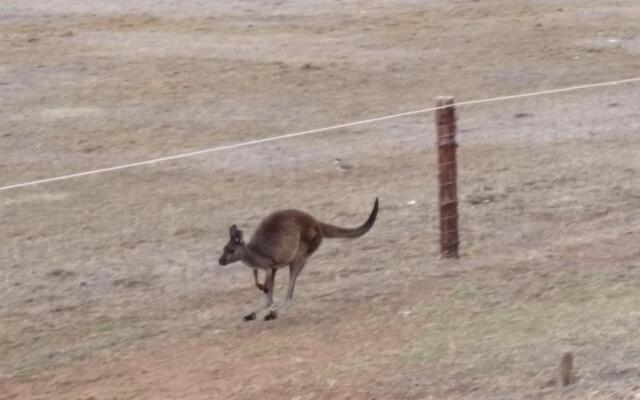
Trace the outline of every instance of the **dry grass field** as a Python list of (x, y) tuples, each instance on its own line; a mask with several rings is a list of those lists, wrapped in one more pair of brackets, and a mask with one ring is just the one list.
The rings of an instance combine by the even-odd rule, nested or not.
[[(120, 171), (0, 192), (0, 399), (122, 400), (127, 399), (639, 399), (640, 389), (640, 84), (629, 84), (459, 108), (461, 259), (439, 260), (435, 141), (432, 114), (420, 115)], [(640, 4), (635, 0), (599, 1), (593, 0), (287, 1), (3, 0), (0, 15), (0, 186), (433, 106), (436, 96), (453, 95), (459, 101), (633, 77), (640, 71)], [(264, 215), (277, 208), (301, 208), (327, 222), (350, 226), (365, 220), (376, 195), (382, 203), (379, 218), (372, 232), (357, 240), (327, 240), (306, 267), (296, 285), (295, 305), (273, 321), (242, 322), (241, 316), (261, 301), (248, 267), (216, 264), (232, 222), (249, 234)], [(554, 380), (561, 355), (568, 350), (575, 355), (577, 382), (561, 390)], [(334, 168), (334, 157), (347, 159), (354, 167), (345, 173)], [(278, 273), (276, 298), (284, 296), (287, 272)]]

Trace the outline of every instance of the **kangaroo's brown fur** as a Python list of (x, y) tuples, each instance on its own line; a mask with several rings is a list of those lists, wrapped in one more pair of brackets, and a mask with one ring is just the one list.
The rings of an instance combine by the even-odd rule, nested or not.
[[(233, 224), (229, 230), (230, 238), (224, 249), (219, 261), (220, 265), (226, 265), (237, 261), (241, 261), (253, 269), (255, 283), (259, 290), (264, 291), (266, 298), (265, 304), (244, 318), (248, 321), (256, 318), (256, 313), (265, 309), (270, 309), (264, 320), (276, 319), (278, 307), (273, 305), (273, 290), (276, 271), (285, 266), (289, 265), (289, 282), (287, 294), (283, 305), (291, 305), (295, 281), (309, 258), (319, 247), (324, 238), (355, 238), (363, 235), (369, 231), (374, 224), (378, 213), (378, 199), (376, 198), (372, 212), (366, 222), (357, 228), (344, 228), (320, 222), (307, 213), (297, 210), (288, 210), (276, 211), (265, 218), (259, 225), (248, 244), (244, 242), (243, 233)], [(264, 270), (266, 274), (264, 286), (258, 281), (258, 270)]]

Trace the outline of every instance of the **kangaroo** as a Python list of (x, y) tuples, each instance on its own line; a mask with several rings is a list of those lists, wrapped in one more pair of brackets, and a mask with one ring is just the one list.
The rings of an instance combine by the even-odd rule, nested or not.
[[(277, 311), (281, 306), (291, 307), (295, 281), (311, 256), (319, 247), (324, 238), (357, 238), (367, 233), (375, 223), (378, 211), (378, 198), (376, 198), (373, 208), (366, 222), (357, 228), (344, 228), (320, 222), (307, 213), (295, 209), (277, 211), (264, 218), (255, 231), (249, 243), (245, 243), (242, 232), (233, 224), (229, 229), (229, 241), (224, 247), (219, 262), (222, 266), (239, 261), (253, 269), (254, 281), (259, 290), (263, 291), (265, 295), (265, 302), (254, 311), (244, 317), (245, 321), (255, 320), (258, 313), (266, 309), (270, 312), (263, 318), (267, 321), (277, 318)], [(284, 301), (278, 305), (273, 304), (273, 294), (276, 271), (289, 265), (289, 280), (287, 293)], [(258, 270), (264, 270), (266, 274), (264, 284), (260, 284), (258, 277)]]

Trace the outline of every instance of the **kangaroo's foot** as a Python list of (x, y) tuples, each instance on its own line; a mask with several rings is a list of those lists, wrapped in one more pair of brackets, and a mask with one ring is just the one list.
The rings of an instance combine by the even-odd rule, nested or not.
[(256, 319), (256, 314), (257, 313), (253, 312), (249, 314), (244, 316), (243, 319), (245, 321), (251, 321)]
[(269, 311), (269, 312), (264, 318), (265, 321), (268, 321), (273, 320), (277, 318), (277, 313), (274, 311)]

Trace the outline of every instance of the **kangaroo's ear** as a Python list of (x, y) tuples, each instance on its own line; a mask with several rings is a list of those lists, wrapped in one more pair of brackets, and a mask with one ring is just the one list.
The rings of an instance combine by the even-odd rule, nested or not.
[(243, 235), (242, 231), (239, 230), (235, 224), (229, 228), (230, 239), (234, 241), (234, 242), (238, 244), (242, 244), (243, 242)]

